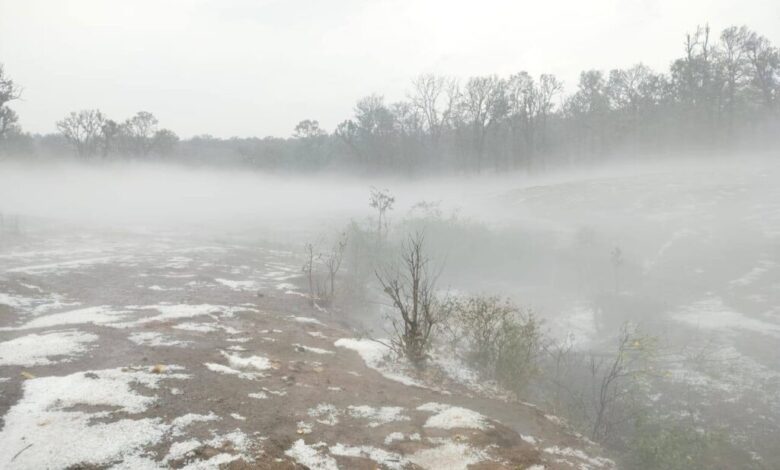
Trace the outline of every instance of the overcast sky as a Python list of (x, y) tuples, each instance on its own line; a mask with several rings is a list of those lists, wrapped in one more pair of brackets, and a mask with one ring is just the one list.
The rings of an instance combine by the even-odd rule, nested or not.
[(24, 101), (14, 103), (24, 129), (33, 132), (52, 132), (56, 121), (73, 109), (98, 108), (119, 121), (139, 110), (150, 111), (182, 137), (207, 133), (217, 136), (288, 136), (297, 122), (305, 118), (318, 119), (328, 131), (349, 115), (357, 98), (377, 91), (389, 101), (403, 99), (412, 76), (430, 72), (460, 77), (494, 73), (504, 76), (525, 69), (533, 74), (556, 73), (571, 90), (581, 69), (625, 67), (640, 61), (662, 70), (681, 53), (684, 33), (707, 21), (718, 31), (729, 24), (745, 24), (769, 37), (776, 45), (780, 40), (780, 0), (481, 0), (477, 1), (429, 0), (363, 1), (355, 0), (68, 0), (0, 0), (0, 59), (9, 75), (24, 87)]

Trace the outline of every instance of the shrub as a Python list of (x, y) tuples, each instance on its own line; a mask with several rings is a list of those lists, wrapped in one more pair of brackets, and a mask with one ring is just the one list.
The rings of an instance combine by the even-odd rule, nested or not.
[(384, 292), (390, 299), (397, 315), (391, 318), (394, 331), (392, 342), (393, 347), (404, 355), (416, 366), (423, 366), (434, 337), (434, 328), (442, 321), (444, 312), (435, 295), (435, 285), (437, 274), (430, 272), (429, 261), (424, 250), (424, 238), (421, 233), (409, 237), (402, 247), (400, 265), (389, 266), (375, 272)]
[(452, 312), (450, 329), (453, 345), (464, 355), (467, 362), (485, 376), (498, 382), (512, 391), (519, 392), (537, 371), (537, 361), (541, 348), (542, 335), (539, 322), (532, 313), (520, 309), (509, 301), (493, 296), (474, 296), (469, 298), (451, 300), (449, 308)]

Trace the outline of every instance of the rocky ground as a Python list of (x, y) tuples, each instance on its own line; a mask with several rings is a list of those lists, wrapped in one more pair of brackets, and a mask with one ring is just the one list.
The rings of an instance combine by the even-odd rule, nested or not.
[(560, 420), (533, 406), (493, 397), (457, 363), (421, 375), (385, 360), (385, 346), (358, 336), (335, 312), (311, 308), (298, 287), (301, 261), (291, 253), (255, 243), (215, 240), (183, 242), (181, 237), (156, 233), (109, 233), (70, 235), (52, 232), (26, 233), (0, 247), (0, 450), (0, 468), (16, 469), (279, 468), (419, 468), (606, 469), (615, 467), (597, 446), (567, 431)]

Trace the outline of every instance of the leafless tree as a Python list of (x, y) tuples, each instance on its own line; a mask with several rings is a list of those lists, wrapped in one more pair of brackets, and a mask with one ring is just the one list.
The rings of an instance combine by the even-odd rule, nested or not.
[(392, 209), (395, 202), (395, 197), (386, 189), (380, 190), (372, 186), (369, 201), (369, 206), (377, 210), (377, 241), (380, 242), (383, 240), (388, 228), (387, 212)]
[(431, 148), (434, 153), (438, 152), (439, 144), (443, 130), (450, 118), (455, 104), (454, 98), (450, 92), (454, 80), (430, 74), (420, 76), (413, 80), (412, 85), (413, 89), (410, 99), (412, 104), (422, 115), (431, 144)]
[(95, 155), (100, 144), (104, 124), (107, 122), (105, 116), (97, 109), (90, 110), (82, 110), (78, 112), (72, 112), (62, 120), (56, 123), (57, 128), (74, 148), (79, 156), (83, 156), (87, 157)]
[(324, 263), (328, 269), (329, 287), (329, 295), (331, 299), (335, 296), (335, 284), (336, 276), (342, 264), (347, 244), (347, 234), (343, 232), (326, 259)]
[(126, 150), (133, 154), (141, 156), (148, 156), (154, 147), (154, 136), (157, 131), (158, 119), (151, 113), (144, 111), (140, 111), (134, 116), (126, 120), (122, 125), (122, 131), (126, 140)]
[(306, 277), (308, 282), (309, 294), (310, 301), (313, 308), (316, 304), (317, 296), (315, 292), (315, 288), (314, 269), (316, 260), (321, 256), (315, 253), (315, 248), (313, 243), (306, 243), (304, 247), (305, 253), (305, 259), (304, 264), (302, 267), (302, 271)]
[(485, 77), (474, 77), (468, 80), (462, 95), (461, 102), (464, 117), (471, 127), (472, 131), (472, 142), (476, 163), (476, 171), (481, 171), (483, 163), (486, 136), (489, 126), (503, 115), (499, 105), (502, 101), (504, 83), (496, 76), (487, 76)]
[(444, 310), (435, 295), (435, 286), (438, 273), (431, 272), (430, 261), (424, 252), (424, 236), (419, 233), (409, 236), (402, 246), (401, 264), (376, 271), (377, 278), (384, 292), (390, 299), (397, 315), (391, 318), (394, 331), (392, 341), (393, 347), (409, 359), (411, 363), (417, 366), (423, 365), (432, 341), (435, 327), (443, 320)]
[(649, 373), (648, 356), (653, 352), (654, 342), (652, 338), (643, 336), (633, 327), (626, 324), (621, 328), (618, 338), (616, 352), (607, 354), (590, 354), (588, 368), (594, 389), (593, 395), (594, 415), (590, 437), (597, 441), (603, 441), (609, 438), (614, 427), (622, 421), (631, 417), (623, 413), (618, 413), (617, 405), (632, 392), (632, 384), (641, 376)]
[(731, 27), (722, 31), (720, 39), (719, 61), (722, 66), (725, 81), (727, 128), (730, 135), (734, 130), (737, 95), (739, 90), (743, 85), (748, 72), (748, 64), (746, 44), (750, 36), (749, 30), (744, 26), (739, 28)]

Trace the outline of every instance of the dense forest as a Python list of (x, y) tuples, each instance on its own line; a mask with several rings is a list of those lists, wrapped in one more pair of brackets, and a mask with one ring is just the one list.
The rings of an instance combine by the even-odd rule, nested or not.
[(575, 91), (566, 91), (561, 80), (547, 73), (536, 77), (524, 71), (507, 77), (478, 76), (463, 80), (425, 74), (412, 80), (406, 99), (390, 104), (378, 93), (359, 99), (352, 115), (329, 133), (314, 119), (301, 120), (290, 137), (240, 138), (221, 139), (205, 135), (180, 140), (175, 132), (161, 127), (153, 114), (144, 110), (125, 120), (113, 120), (97, 109), (75, 110), (56, 123), (58, 134), (29, 134), (19, 127), (17, 114), (7, 105), (20, 97), (22, 89), (0, 70), (0, 153), (21, 157), (56, 157), (68, 154), (84, 159), (133, 158), (253, 167), (271, 170), (304, 171), (347, 169), (367, 173), (392, 172), (411, 174), (521, 170), (536, 172), (551, 167), (586, 164), (608, 159), (636, 160), (668, 156), (764, 151), (778, 143), (780, 100), (780, 52), (768, 39), (744, 26), (726, 28), (717, 35), (707, 25), (683, 36), (683, 55), (672, 62), (667, 73), (657, 72), (640, 63), (627, 69), (582, 71)]

